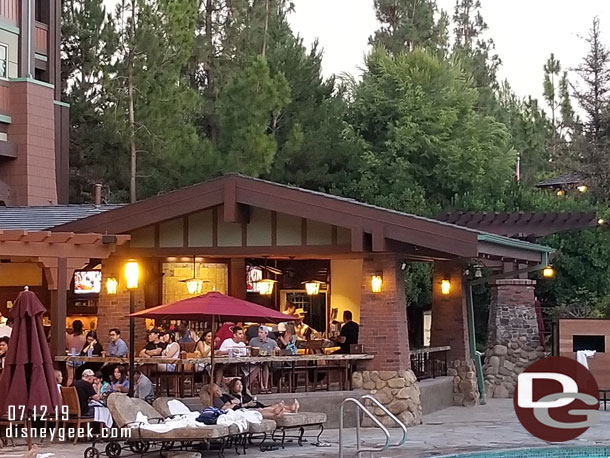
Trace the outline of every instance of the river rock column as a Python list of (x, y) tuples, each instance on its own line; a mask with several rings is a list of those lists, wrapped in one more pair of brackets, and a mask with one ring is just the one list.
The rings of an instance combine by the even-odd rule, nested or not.
[[(415, 376), (410, 367), (410, 357), (404, 283), (404, 276), (400, 266), (399, 258), (394, 254), (384, 254), (377, 255), (371, 254), (364, 258), (362, 275), (361, 292), (360, 327), (359, 340), (364, 346), (365, 353), (374, 355), (374, 359), (364, 362), (357, 372), (353, 374), (353, 389), (366, 389), (373, 395), (391, 412), (409, 426), (420, 424), (422, 411), (419, 386)], [(381, 292), (375, 293), (371, 291), (371, 276), (382, 273), (383, 282)], [(393, 425), (392, 421), (380, 408), (373, 408), (372, 411), (382, 424), (389, 426)], [(366, 418), (362, 426), (372, 426), (372, 422)]]
[(544, 350), (541, 345), (535, 306), (535, 280), (519, 279), (504, 279), (495, 281), (492, 285), (487, 349), (485, 354), (484, 373), (486, 397), (505, 398), (512, 397), (518, 376), (523, 371), (531, 364), (544, 356)]

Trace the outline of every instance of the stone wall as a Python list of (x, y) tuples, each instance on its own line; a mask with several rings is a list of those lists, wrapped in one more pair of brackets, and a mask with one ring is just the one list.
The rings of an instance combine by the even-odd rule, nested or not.
[[(413, 426), (421, 423), (422, 410), (419, 385), (414, 374), (411, 370), (401, 370), (397, 371), (372, 371), (354, 372), (353, 377), (353, 388), (366, 390), (404, 423), (408, 426)], [(394, 422), (377, 406), (370, 409), (383, 425), (388, 427), (395, 426)], [(368, 417), (364, 417), (362, 426), (369, 427), (375, 425)]]
[(480, 400), (480, 394), (477, 381), (476, 370), (475, 364), (472, 360), (464, 361), (457, 360), (448, 364), (448, 375), (454, 377), (453, 384), (453, 401), (456, 406), (470, 407), (478, 405)]
[(512, 397), (518, 376), (522, 372), (531, 364), (545, 355), (540, 341), (537, 318), (535, 307), (534, 286), (536, 281), (521, 279), (509, 279), (507, 280), (497, 280), (492, 286), (492, 295), (489, 320), (489, 334), (484, 366), (485, 390), (488, 397), (503, 398)]

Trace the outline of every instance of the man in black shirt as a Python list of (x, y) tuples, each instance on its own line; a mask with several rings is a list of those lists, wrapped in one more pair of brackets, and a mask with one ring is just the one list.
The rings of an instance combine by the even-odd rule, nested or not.
[(359, 326), (356, 322), (352, 321), (352, 311), (346, 310), (343, 314), (343, 320), (344, 324), (342, 325), (339, 337), (335, 341), (340, 344), (341, 348), (334, 353), (345, 354), (350, 354), (350, 344), (358, 344)]
[(148, 339), (149, 341), (142, 351), (140, 353), (140, 357), (144, 357), (161, 356), (163, 350), (165, 349), (166, 345), (160, 338), (164, 333), (158, 329), (151, 329), (148, 333)]
[(93, 412), (89, 408), (89, 400), (94, 400), (99, 401), (100, 395), (93, 386), (95, 376), (93, 371), (90, 369), (84, 369), (81, 379), (76, 381), (73, 386), (76, 388), (80, 404), (81, 416), (91, 416)]

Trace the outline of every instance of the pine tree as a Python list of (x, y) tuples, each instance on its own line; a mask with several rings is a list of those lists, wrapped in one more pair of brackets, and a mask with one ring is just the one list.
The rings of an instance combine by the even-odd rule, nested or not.
[(76, 203), (91, 202), (94, 183), (103, 183), (107, 199), (120, 198), (120, 191), (126, 163), (118, 153), (120, 149), (120, 140), (115, 130), (104, 122), (104, 111), (108, 105), (108, 94), (103, 83), (117, 49), (117, 39), (112, 18), (107, 15), (102, 0), (66, 0), (62, 5), (61, 75), (63, 99), (70, 104), (70, 202)]
[(389, 52), (393, 54), (413, 51), (417, 46), (432, 49), (439, 47), (439, 36), (442, 31), (438, 29), (435, 20), (436, 4), (435, 0), (374, 0), (374, 6), (377, 19), (382, 24), (380, 29), (375, 34), (369, 38), (369, 43), (374, 46), (382, 46)]
[(603, 44), (599, 20), (596, 16), (586, 41), (589, 45), (589, 50), (583, 61), (577, 70), (584, 83), (584, 87), (574, 89), (576, 99), (586, 115), (582, 123), (582, 130), (574, 135), (574, 149), (578, 152), (581, 165), (581, 171), (589, 177), (592, 191), (597, 198), (606, 201), (610, 200), (610, 112), (609, 108), (610, 96), (610, 50)]

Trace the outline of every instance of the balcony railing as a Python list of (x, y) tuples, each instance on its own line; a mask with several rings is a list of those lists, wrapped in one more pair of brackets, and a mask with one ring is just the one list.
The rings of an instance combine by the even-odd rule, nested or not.
[(0, 0), (0, 19), (7, 23), (11, 25), (18, 26), (20, 17), (20, 4), (19, 0)]
[(414, 350), (411, 351), (411, 368), (418, 380), (430, 378), (434, 378), (438, 376), (447, 376), (447, 357), (448, 351), (452, 348), (449, 346), (444, 346), (442, 347), (430, 347)]
[(40, 54), (47, 55), (48, 43), (48, 25), (40, 22), (35, 22), (35, 37), (34, 41), (35, 47), (35, 52)]

